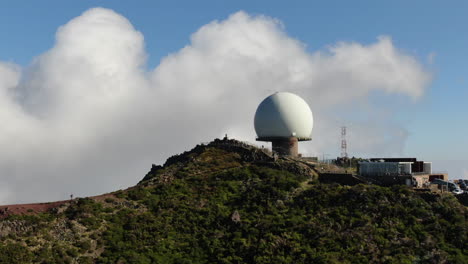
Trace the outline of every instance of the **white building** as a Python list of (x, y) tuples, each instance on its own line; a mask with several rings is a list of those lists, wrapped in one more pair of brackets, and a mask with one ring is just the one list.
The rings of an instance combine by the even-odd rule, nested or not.
[(361, 176), (374, 179), (386, 185), (395, 184), (402, 184), (411, 185), (419, 187), (422, 187), (431, 180), (432, 172), (432, 162), (427, 162), (419, 161), (415, 158), (389, 158), (385, 159), (371, 159), (371, 161), (359, 162), (358, 173)]

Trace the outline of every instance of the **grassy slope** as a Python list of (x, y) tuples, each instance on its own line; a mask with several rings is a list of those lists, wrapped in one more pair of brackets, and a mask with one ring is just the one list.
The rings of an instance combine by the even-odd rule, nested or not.
[(70, 205), (52, 212), (29, 216), (11, 216), (0, 222), (4, 231), (0, 238), (0, 263), (29, 263), (34, 262), (53, 263), (292, 263), (468, 263), (467, 210), (452, 195), (419, 194), (402, 187), (389, 188), (360, 185), (352, 187), (317, 183), (313, 178), (313, 172), (285, 161), (273, 162), (257, 162), (246, 157), (245, 153), (228, 151), (217, 148), (197, 148), (192, 151), (168, 160), (164, 167), (154, 167), (140, 184), (128, 190), (116, 192), (105, 200), (79, 199)]

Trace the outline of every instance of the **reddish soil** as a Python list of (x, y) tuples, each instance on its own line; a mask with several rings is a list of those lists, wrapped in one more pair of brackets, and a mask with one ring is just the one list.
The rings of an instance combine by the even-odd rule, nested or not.
[[(5, 218), (10, 215), (32, 215), (37, 214), (42, 212), (46, 212), (54, 208), (58, 208), (63, 205), (67, 205), (73, 200), (62, 200), (64, 201), (59, 201), (43, 203), (20, 204), (8, 205), (0, 205), (0, 219)], [(104, 201), (107, 197), (115, 197), (111, 192), (106, 194), (98, 195), (97, 196), (87, 197), (100, 202)]]
[(56, 208), (63, 204), (69, 203), (71, 201), (67, 200), (65, 201), (60, 201), (45, 203), (23, 204), (8, 205), (0, 206), (0, 218), (4, 218), (10, 215), (28, 215), (35, 214), (48, 211), (53, 208)]

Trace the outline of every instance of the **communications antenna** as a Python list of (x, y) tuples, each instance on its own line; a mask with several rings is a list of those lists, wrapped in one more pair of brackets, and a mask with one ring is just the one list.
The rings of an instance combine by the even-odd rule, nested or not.
[(342, 126), (344, 127), (341, 127), (341, 158), (348, 158), (347, 148), (346, 135), (346, 126)]

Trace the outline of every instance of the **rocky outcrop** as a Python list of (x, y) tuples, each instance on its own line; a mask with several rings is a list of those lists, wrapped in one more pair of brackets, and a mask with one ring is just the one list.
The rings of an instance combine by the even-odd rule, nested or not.
[(0, 221), (0, 237), (5, 237), (9, 235), (16, 235), (23, 234), (29, 231), (33, 231), (33, 225), (32, 225), (24, 220), (3, 220), (5, 221)]
[(282, 170), (298, 175), (301, 175), (309, 177), (314, 178), (318, 175), (317, 174), (311, 167), (296, 161), (282, 158), (278, 158), (275, 162), (260, 162), (255, 164), (275, 169)]
[(259, 148), (244, 142), (226, 138), (222, 140), (216, 139), (208, 144), (207, 147), (215, 147), (230, 152), (238, 153), (243, 161), (249, 162), (268, 161), (274, 161), (274, 157), (267, 149)]
[[(174, 179), (174, 175), (180, 170), (192, 162), (196, 164), (198, 156), (207, 151), (214, 148), (219, 149), (228, 153), (235, 153), (239, 159), (239, 162), (256, 163), (264, 163), (273, 162), (276, 160), (273, 156), (267, 149), (259, 148), (250, 144), (241, 141), (225, 138), (223, 139), (216, 139), (206, 144), (200, 144), (193, 148), (193, 149), (171, 157), (167, 159), (163, 166), (153, 164), (150, 170), (139, 184), (147, 185), (154, 182), (163, 183), (170, 183)], [(213, 157), (214, 160), (219, 157)]]
[[(240, 155), (242, 161), (248, 162), (263, 161), (273, 161), (274, 159), (267, 149), (262, 149), (244, 142), (236, 140), (224, 138), (225, 139), (216, 139), (208, 144), (204, 144), (198, 145), (191, 150), (178, 155), (171, 156), (164, 164), (164, 168), (177, 163), (184, 164), (194, 160), (194, 156), (198, 155), (202, 153), (208, 148), (216, 148), (224, 150), (230, 152), (236, 153)], [(160, 166), (153, 166), (152, 170), (157, 170), (163, 168)]]

